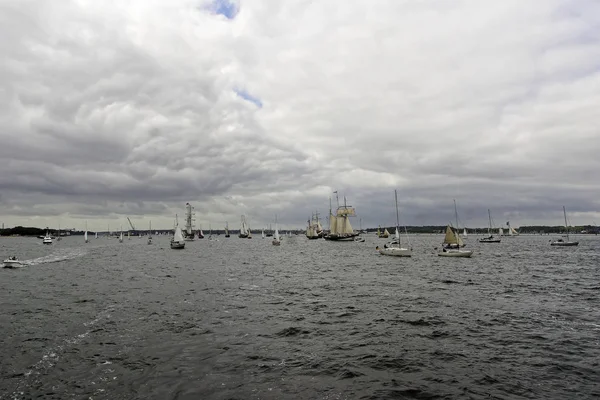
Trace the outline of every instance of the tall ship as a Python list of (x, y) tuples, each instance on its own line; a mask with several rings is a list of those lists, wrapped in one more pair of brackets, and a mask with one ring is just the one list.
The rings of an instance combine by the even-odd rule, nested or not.
[(194, 226), (195, 218), (194, 208), (192, 207), (190, 203), (186, 203), (185, 229), (185, 240), (188, 241), (193, 241), (195, 236), (193, 230)]
[(317, 212), (310, 217), (312, 218), (308, 220), (308, 224), (306, 232), (307, 239), (318, 239), (323, 237), (324, 231), (322, 226), (319, 220), (319, 213)]
[[(334, 215), (330, 207), (329, 226), (329, 233), (323, 237), (331, 241), (354, 241), (354, 238), (360, 234), (354, 231), (348, 218), (356, 216), (355, 208), (346, 204), (346, 199), (344, 196), (344, 205), (338, 207)], [(335, 192), (337, 196), (337, 192)]]

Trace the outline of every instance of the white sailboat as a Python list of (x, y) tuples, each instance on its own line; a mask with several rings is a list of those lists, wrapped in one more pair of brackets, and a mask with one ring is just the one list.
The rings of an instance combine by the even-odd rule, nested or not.
[[(346, 199), (344, 196), (344, 206), (337, 208), (336, 215), (333, 215), (330, 204), (330, 230), (328, 234), (323, 237), (327, 240), (334, 241), (354, 241), (354, 237), (358, 236), (358, 233), (354, 231), (348, 218), (356, 215), (354, 207), (346, 205)], [(337, 198), (337, 190), (336, 192), (336, 196)]]
[(504, 237), (514, 237), (519, 236), (519, 233), (511, 226), (509, 221), (507, 221), (506, 226), (507, 224), (507, 228), (508, 234), (504, 234)]
[(266, 237), (264, 229), (262, 229), (262, 234), (261, 235), (262, 239), (265, 239)]
[(86, 226), (84, 236), (85, 243), (88, 243), (89, 242), (88, 237), (87, 222), (86, 220)]
[(563, 206), (564, 219), (565, 223), (566, 235), (566, 241), (561, 238), (551, 242), (551, 246), (561, 246), (563, 247), (578, 246), (579, 242), (577, 241), (570, 241), (569, 236), (569, 227), (567, 222), (566, 211), (565, 206)]
[(228, 227), (228, 223), (226, 220), (225, 233), (225, 237), (228, 238), (230, 237), (229, 229)]
[(174, 234), (172, 238), (171, 237), (170, 245), (171, 249), (183, 249), (185, 246), (185, 239), (184, 239), (182, 231), (178, 224), (177, 214), (176, 217), (176, 221), (175, 225)]
[(441, 252), (438, 252), (438, 256), (449, 257), (460, 257), (467, 258), (472, 256), (473, 251), (460, 249), (460, 247), (464, 247), (464, 243), (458, 234), (458, 216), (457, 211), (456, 202), (454, 199), (455, 216), (457, 228), (456, 230), (453, 230), (450, 225), (447, 226)]
[[(489, 209), (488, 210), (489, 221), (488, 230), (488, 237), (480, 239), (479, 240), (480, 243), (499, 243), (501, 242), (500, 238), (495, 238), (492, 234), (492, 224), (491, 213)], [(500, 230), (502, 229), (501, 227)]]
[(195, 239), (193, 230), (194, 224), (195, 219), (194, 218), (195, 212), (194, 214), (193, 208), (190, 203), (186, 203), (186, 218), (185, 227), (186, 231), (185, 240), (188, 241), (192, 241)]
[(149, 228), (147, 242), (148, 245), (152, 244), (152, 240), (151, 225), (151, 221), (149, 221)]
[(468, 236), (466, 227), (464, 227), (463, 232), (463, 238), (467, 238), (467, 236)]
[(241, 238), (248, 238), (250, 234), (249, 231), (248, 225), (247, 224), (245, 215), (241, 215), (241, 224), (240, 231), (238, 237)]
[(395, 240), (387, 244), (382, 248), (377, 247), (379, 253), (383, 255), (403, 257), (412, 257), (412, 249), (404, 248), (401, 245), (399, 229), (399, 216), (397, 198), (397, 192), (395, 189), (395, 201), (397, 222), (395, 232)]
[(119, 242), (122, 243), (124, 238), (123, 231), (122, 232), (122, 227), (121, 225), (121, 230), (119, 238)]
[(277, 215), (276, 217), (275, 228), (275, 232), (274, 237), (272, 241), (272, 244), (276, 246), (279, 246), (281, 243), (279, 235), (277, 220)]
[(95, 232), (95, 239), (98, 239), (98, 232)]

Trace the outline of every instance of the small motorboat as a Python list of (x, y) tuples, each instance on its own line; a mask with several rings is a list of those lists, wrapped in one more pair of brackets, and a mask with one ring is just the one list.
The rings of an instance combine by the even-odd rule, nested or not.
[(3, 261), (4, 267), (5, 268), (18, 268), (23, 266), (23, 264), (17, 257), (13, 256)]

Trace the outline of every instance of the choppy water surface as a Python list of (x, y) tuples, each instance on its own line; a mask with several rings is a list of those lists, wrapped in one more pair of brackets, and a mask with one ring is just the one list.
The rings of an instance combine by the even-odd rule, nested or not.
[(101, 238), (84, 245), (82, 237), (72, 237), (45, 247), (38, 239), (0, 238), (0, 258), (15, 254), (28, 261), (24, 269), (0, 269), (0, 399), (362, 399), (399, 398), (429, 399), (456, 398), (543, 399), (597, 398), (600, 394), (600, 237), (581, 235), (578, 248), (550, 248), (547, 236), (525, 236), (503, 240), (502, 244), (478, 244), (473, 237), (467, 241), (476, 252), (472, 259), (440, 258), (433, 249), (442, 241), (442, 235), (413, 236), (414, 258), (406, 259), (379, 256), (374, 247), (386, 242), (368, 234), (366, 243), (334, 243), (297, 236), (284, 239), (280, 247), (271, 246), (270, 240), (225, 238), (187, 243), (184, 251), (170, 250), (167, 237), (157, 237), (153, 246), (138, 238), (123, 242)]

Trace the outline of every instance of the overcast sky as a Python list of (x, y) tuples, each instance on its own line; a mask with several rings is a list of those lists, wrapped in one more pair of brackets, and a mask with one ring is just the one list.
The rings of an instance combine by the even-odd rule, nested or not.
[(239, 228), (240, 215), (245, 213), (252, 228), (260, 228), (278, 217), (284, 226), (302, 226), (315, 209), (325, 216), (335, 189), (355, 207), (364, 227), (395, 224), (394, 189), (398, 190), (402, 221), (409, 225), (444, 224), (454, 218), (453, 198), (457, 199), (460, 220), (468, 226), (486, 226), (488, 207), (498, 225), (562, 224), (562, 205), (566, 205), (572, 224), (600, 223), (600, 5), (596, 0), (493, 1), (471, 0), (372, 0), (368, 1), (244, 0), (232, 3), (196, 0), (0, 0), (0, 221), (7, 225), (62, 226), (96, 229), (126, 224), (126, 215), (143, 228), (151, 218), (154, 226), (168, 228), (189, 200), (195, 207), (198, 226), (221, 228), (227, 220), (232, 228)]

